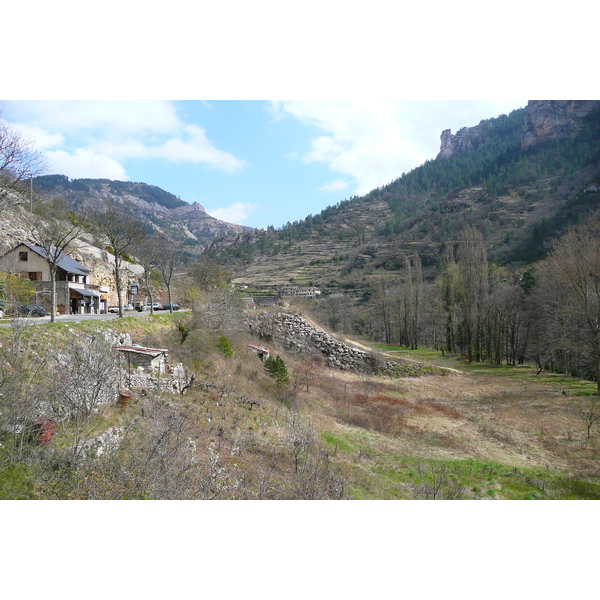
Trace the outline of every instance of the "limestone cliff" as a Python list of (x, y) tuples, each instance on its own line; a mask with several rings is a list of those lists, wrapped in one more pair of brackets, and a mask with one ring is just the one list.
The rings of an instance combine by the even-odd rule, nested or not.
[(543, 144), (556, 140), (572, 138), (578, 133), (582, 119), (592, 111), (600, 106), (600, 101), (596, 100), (530, 100), (526, 108), (521, 138), (521, 146), (523, 150), (531, 146)]
[[(592, 111), (600, 107), (600, 100), (530, 100), (525, 108), (520, 137), (521, 149), (526, 149), (533, 146), (551, 143), (557, 140), (573, 138), (579, 131), (583, 120)], [(438, 157), (460, 156), (469, 151), (477, 149), (488, 141), (490, 132), (499, 126), (494, 124), (496, 120), (489, 120), (472, 127), (463, 127), (454, 134), (448, 129), (444, 130), (441, 135), (440, 151)]]
[(440, 151), (437, 157), (448, 157), (456, 155), (460, 155), (470, 150), (477, 148), (484, 140), (479, 125), (472, 127), (464, 127), (457, 131), (455, 135), (451, 134), (451, 129), (444, 130), (441, 135), (441, 142)]

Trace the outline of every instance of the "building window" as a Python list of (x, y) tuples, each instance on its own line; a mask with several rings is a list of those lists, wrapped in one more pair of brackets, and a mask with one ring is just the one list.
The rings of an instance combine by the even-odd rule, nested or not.
[(19, 261), (25, 262), (28, 261), (28, 252), (26, 251), (20, 251), (19, 254)]
[(29, 280), (32, 281), (42, 281), (42, 272), (29, 272), (28, 275)]

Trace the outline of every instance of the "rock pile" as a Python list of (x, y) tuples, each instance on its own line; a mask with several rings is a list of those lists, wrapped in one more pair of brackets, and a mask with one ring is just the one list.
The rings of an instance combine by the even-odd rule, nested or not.
[(324, 331), (312, 326), (302, 317), (296, 314), (284, 312), (257, 311), (246, 315), (246, 326), (253, 335), (273, 342), (291, 351), (311, 356), (322, 356), (330, 367), (361, 372), (373, 371), (376, 366), (374, 357), (365, 351), (351, 347), (339, 341)]

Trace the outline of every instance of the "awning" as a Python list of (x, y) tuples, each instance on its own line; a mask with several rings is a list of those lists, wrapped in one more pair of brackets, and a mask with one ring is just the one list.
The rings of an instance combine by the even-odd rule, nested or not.
[(83, 296), (95, 297), (99, 297), (101, 295), (100, 294), (87, 289), (70, 287), (70, 290), (79, 294)]

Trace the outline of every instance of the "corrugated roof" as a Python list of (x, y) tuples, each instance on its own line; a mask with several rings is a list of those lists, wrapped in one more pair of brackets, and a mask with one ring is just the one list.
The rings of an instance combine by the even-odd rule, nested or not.
[[(87, 276), (91, 271), (91, 270), (67, 255), (63, 254), (59, 261), (58, 266), (65, 271), (76, 275)], [(24, 243), (28, 248), (35, 252), (43, 258), (47, 260), (47, 253), (43, 248), (35, 245)]]

